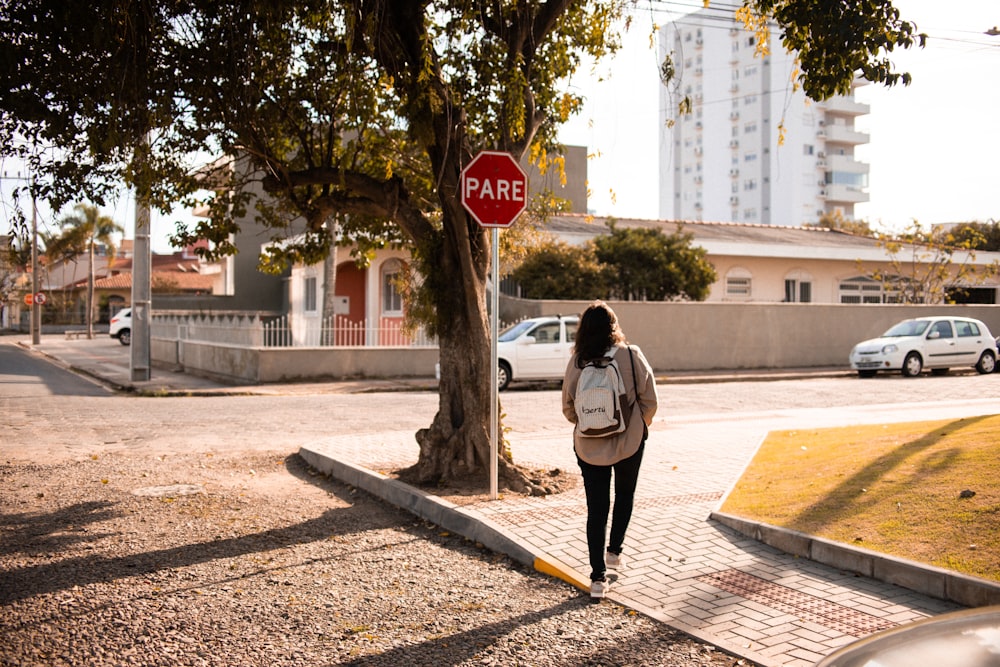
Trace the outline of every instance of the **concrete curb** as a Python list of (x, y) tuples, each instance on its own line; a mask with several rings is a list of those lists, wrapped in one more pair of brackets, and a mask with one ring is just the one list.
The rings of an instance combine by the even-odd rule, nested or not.
[(816, 537), (796, 531), (748, 520), (720, 512), (712, 512), (710, 518), (744, 535), (792, 555), (808, 559), (838, 569), (855, 573), (939, 599), (951, 601), (967, 607), (978, 607), (1000, 604), (1000, 584), (979, 578)]
[(361, 489), (417, 516), (483, 545), (493, 551), (507, 555), (519, 563), (565, 580), (577, 586), (572, 569), (557, 561), (523, 546), (513, 537), (497, 525), (482, 517), (476, 516), (449, 502), (376, 472), (331, 458), (322, 452), (303, 446), (298, 453), (310, 466), (343, 482)]

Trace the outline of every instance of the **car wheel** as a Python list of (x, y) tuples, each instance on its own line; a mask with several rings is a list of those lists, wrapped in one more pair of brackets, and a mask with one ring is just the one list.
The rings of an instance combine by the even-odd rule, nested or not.
[(984, 351), (976, 365), (976, 370), (981, 374), (988, 374), (994, 372), (996, 365), (996, 359), (992, 352), (988, 351)]
[(922, 372), (922, 360), (920, 356), (917, 352), (910, 352), (906, 357), (903, 363), (901, 373), (907, 377), (916, 377)]
[(501, 360), (498, 365), (498, 390), (502, 391), (506, 389), (510, 383), (512, 374), (511, 369), (508, 363)]
[(131, 334), (130, 329), (123, 329), (119, 334), (119, 341), (123, 346), (129, 346), (131, 341)]
[(872, 378), (876, 376), (877, 371), (873, 370), (858, 370), (857, 372), (859, 378)]

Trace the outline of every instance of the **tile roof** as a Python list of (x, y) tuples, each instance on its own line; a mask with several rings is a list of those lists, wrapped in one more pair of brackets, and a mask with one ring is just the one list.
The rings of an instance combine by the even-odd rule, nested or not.
[[(606, 232), (606, 223), (612, 219), (619, 228), (644, 228), (659, 229), (668, 235), (680, 229), (693, 236), (693, 245), (704, 248), (710, 256), (781, 257), (806, 260), (867, 261), (885, 262), (892, 256), (877, 239), (819, 227), (801, 227), (725, 222), (671, 221), (600, 217), (581, 214), (562, 214), (550, 217), (544, 227), (566, 241), (580, 243)], [(976, 265), (986, 265), (1000, 259), (1000, 252), (977, 251), (968, 261)], [(963, 261), (958, 256), (965, 253), (956, 253), (956, 261)], [(904, 249), (903, 253), (908, 255), (911, 251)]]

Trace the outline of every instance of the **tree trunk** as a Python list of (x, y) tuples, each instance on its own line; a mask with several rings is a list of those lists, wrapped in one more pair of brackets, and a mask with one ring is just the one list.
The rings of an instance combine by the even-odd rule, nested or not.
[[(490, 248), (486, 231), (468, 217), (455, 197), (443, 203), (443, 241), (436, 256), (427, 261), (428, 270), (437, 272), (437, 283), (454, 287), (435, 291), (437, 313), (440, 368), (439, 409), (431, 425), (415, 434), (420, 449), (418, 463), (406, 473), (421, 484), (444, 483), (450, 480), (479, 476), (485, 489), (489, 484), (491, 394), (490, 337), (485, 294)], [(513, 464), (500, 442), (498, 468), (500, 480), (514, 491), (541, 495), (545, 492)]]
[(337, 223), (333, 217), (328, 222), (328, 231), (330, 238), (330, 249), (324, 261), (323, 282), (323, 301), (321, 317), (321, 332), (320, 345), (327, 346), (333, 345), (335, 341), (335, 310), (336, 300), (335, 296), (337, 256)]

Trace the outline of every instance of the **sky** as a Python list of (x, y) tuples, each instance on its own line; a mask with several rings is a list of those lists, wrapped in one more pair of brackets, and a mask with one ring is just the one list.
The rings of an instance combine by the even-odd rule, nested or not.
[[(894, 52), (890, 57), (899, 70), (911, 72), (914, 80), (909, 87), (870, 84), (859, 89), (855, 99), (871, 105), (871, 114), (857, 119), (856, 128), (871, 134), (870, 145), (858, 148), (855, 157), (870, 164), (869, 203), (856, 205), (855, 216), (882, 230), (902, 230), (915, 219), (922, 224), (945, 222), (1000, 219), (1000, 37), (983, 34), (1000, 23), (999, 0), (894, 0), (903, 18), (917, 23), (918, 31), (929, 34), (926, 48)], [(563, 128), (559, 139), (566, 144), (587, 146), (592, 157), (589, 164), (590, 208), (595, 214), (654, 219), (658, 217), (658, 155), (661, 135), (656, 50), (650, 48), (650, 24), (663, 25), (687, 10), (701, 8), (701, 0), (677, 0), (652, 3), (664, 9), (634, 22), (622, 51), (592, 75), (572, 82), (587, 99), (583, 112)]]
[[(898, 69), (913, 74), (911, 86), (887, 88), (873, 84), (858, 89), (857, 100), (871, 105), (871, 114), (857, 119), (856, 128), (871, 133), (870, 145), (857, 148), (857, 158), (870, 164), (869, 203), (856, 205), (855, 215), (880, 230), (901, 231), (914, 220), (924, 223), (1000, 220), (1000, 36), (985, 35), (985, 31), (1000, 24), (1000, 0), (894, 0), (904, 19), (916, 22), (919, 31), (929, 34), (927, 48), (896, 52), (891, 56)], [(618, 55), (575, 78), (570, 84), (587, 99), (582, 112), (559, 132), (562, 143), (586, 146), (592, 156), (588, 165), (591, 211), (599, 215), (653, 219), (659, 217), (657, 192), (661, 130), (657, 48), (650, 46), (651, 25), (662, 25), (702, 6), (701, 0), (654, 0), (650, 10), (636, 18)], [(166, 238), (173, 230), (173, 219), (188, 217), (181, 210), (174, 216), (152, 215), (151, 238), (154, 252), (172, 253)], [(129, 195), (103, 210), (126, 228), (126, 238), (134, 238), (135, 202)], [(40, 225), (55, 230), (56, 219), (42, 210)], [(9, 206), (11, 181), (3, 181), (3, 207)], [(739, 4), (734, 0), (713, 0), (717, 7)], [(14, 176), (17, 170), (3, 163), (3, 175)]]

